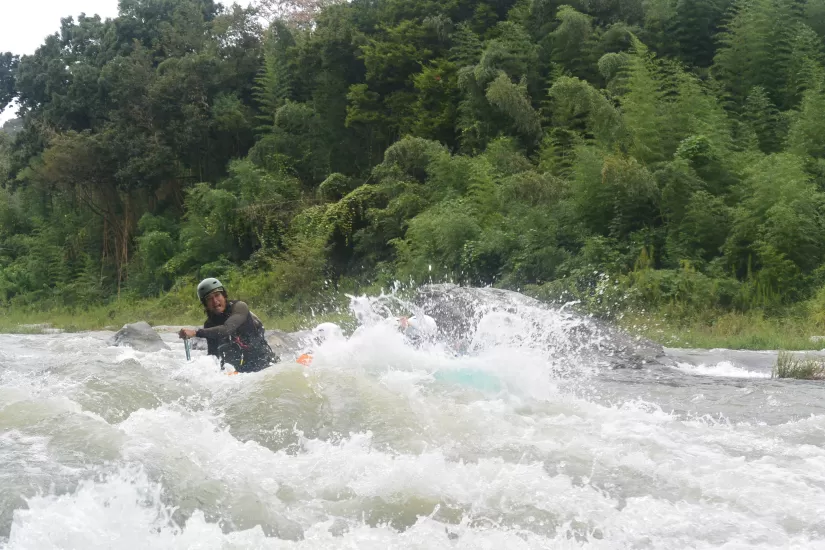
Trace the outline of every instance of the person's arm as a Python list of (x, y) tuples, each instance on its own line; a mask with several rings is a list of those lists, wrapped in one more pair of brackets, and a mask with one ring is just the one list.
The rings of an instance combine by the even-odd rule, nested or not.
[(230, 336), (240, 328), (247, 319), (249, 314), (249, 309), (246, 303), (239, 301), (232, 306), (232, 314), (223, 325), (207, 328), (198, 329), (196, 333), (197, 337), (212, 339), (226, 337)]

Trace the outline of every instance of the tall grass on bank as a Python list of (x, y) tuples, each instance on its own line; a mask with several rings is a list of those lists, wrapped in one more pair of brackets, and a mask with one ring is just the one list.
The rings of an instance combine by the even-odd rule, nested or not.
[(772, 378), (787, 378), (807, 380), (821, 380), (825, 379), (825, 361), (809, 357), (799, 358), (788, 352), (780, 352), (776, 362), (772, 369)]
[[(712, 307), (701, 307), (674, 301), (640, 309), (638, 304), (627, 305), (617, 301), (612, 314), (583, 306), (580, 311), (609, 319), (621, 328), (669, 347), (746, 349), (751, 350), (817, 350), (825, 348), (825, 341), (812, 337), (825, 335), (825, 294), (797, 307), (778, 310), (768, 315), (758, 308), (743, 313)], [(162, 296), (151, 298), (125, 296), (118, 301), (78, 308), (9, 307), (0, 318), (0, 333), (36, 333), (52, 327), (74, 332), (105, 329), (116, 330), (128, 322), (145, 321), (152, 325), (197, 326), (203, 323), (205, 313), (197, 300), (194, 280), (176, 286)], [(298, 295), (284, 292), (280, 284), (264, 274), (238, 274), (222, 279), (230, 291), (230, 298), (245, 300), (268, 328), (289, 331), (312, 327), (321, 322), (332, 321), (349, 328), (355, 323), (348, 311), (346, 293), (375, 295), (380, 292), (380, 286), (355, 290), (345, 287), (334, 290), (330, 288)], [(541, 300), (552, 302), (547, 296), (535, 296)], [(627, 292), (619, 287), (616, 292)]]
[(633, 270), (625, 274), (611, 275), (594, 271), (524, 289), (526, 293), (537, 299), (557, 304), (572, 303), (581, 312), (605, 319), (633, 334), (647, 338), (668, 347), (717, 348), (756, 350), (817, 350), (825, 347), (821, 337), (825, 334), (825, 287), (806, 300), (785, 303), (775, 291), (756, 280), (739, 281), (731, 278), (715, 278), (699, 272), (688, 261), (679, 269), (651, 269), (652, 253), (643, 248)]
[[(54, 328), (70, 332), (97, 330), (117, 330), (127, 323), (146, 321), (151, 325), (200, 326), (204, 322), (205, 314), (201, 305), (194, 296), (196, 289), (187, 287), (182, 289), (174, 290), (157, 298), (123, 299), (109, 304), (91, 305), (85, 308), (15, 308), (7, 309), (0, 319), (0, 333), (42, 333)], [(240, 294), (229, 297), (248, 301), (252, 310), (260, 317), (267, 329), (293, 331), (312, 327), (322, 322), (329, 321), (345, 324), (352, 323), (349, 313), (338, 308), (310, 310), (305, 313), (290, 310), (254, 296), (248, 298)]]
[[(710, 349), (717, 348), (755, 350), (819, 350), (825, 347), (825, 342), (810, 338), (825, 332), (806, 317), (787, 316), (774, 318), (755, 313), (717, 313), (704, 318), (675, 319), (658, 312), (646, 313), (625, 313), (615, 322), (630, 333), (650, 339), (668, 347), (699, 348)], [(70, 332), (105, 329), (117, 330), (127, 323), (146, 321), (152, 325), (196, 326), (203, 323), (204, 313), (197, 301), (189, 298), (188, 293), (170, 294), (159, 298), (135, 300), (122, 300), (113, 304), (93, 306), (83, 310), (56, 309), (44, 310), (7, 310), (5, 315), (0, 316), (0, 333), (38, 333), (49, 327), (59, 328)], [(324, 321), (331, 321), (346, 325), (354, 321), (344, 307), (306, 314), (270, 307), (255, 298), (247, 299), (254, 312), (259, 315), (267, 328), (292, 331), (310, 327)]]
[(767, 317), (760, 312), (735, 313), (721, 312), (700, 317), (673, 318), (660, 312), (645, 313), (625, 313), (617, 322), (620, 327), (634, 334), (650, 339), (668, 347), (713, 349), (720, 348), (746, 350), (819, 350), (825, 347), (825, 343), (814, 337), (825, 333), (814, 321), (804, 316), (787, 315), (775, 317)]

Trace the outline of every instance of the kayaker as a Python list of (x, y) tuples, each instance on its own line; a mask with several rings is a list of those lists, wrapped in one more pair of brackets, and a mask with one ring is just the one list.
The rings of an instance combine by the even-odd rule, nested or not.
[(326, 322), (318, 325), (310, 332), (309, 336), (305, 341), (306, 346), (300, 356), (299, 354), (295, 361), (307, 367), (312, 363), (314, 354), (314, 348), (328, 341), (344, 341), (345, 337), (342, 330), (336, 323)]
[(434, 318), (425, 314), (408, 317), (403, 316), (396, 319), (397, 325), (401, 331), (410, 342), (416, 345), (426, 342), (431, 342), (436, 338), (438, 331), (438, 327)]
[(315, 327), (312, 331), (312, 337), (316, 344), (320, 345), (320, 344), (329, 340), (337, 340), (339, 341), (345, 339), (342, 329), (337, 324), (330, 322), (324, 322)]
[(199, 337), (207, 340), (208, 354), (221, 358), (221, 369), (225, 363), (229, 363), (239, 372), (255, 372), (264, 369), (279, 360), (265, 339), (264, 327), (259, 318), (252, 313), (245, 302), (238, 300), (228, 300), (227, 292), (219, 280), (214, 278), (206, 278), (197, 287), (198, 298), (204, 306), (207, 318), (203, 328), (195, 330), (183, 328), (179, 332), (179, 338)]

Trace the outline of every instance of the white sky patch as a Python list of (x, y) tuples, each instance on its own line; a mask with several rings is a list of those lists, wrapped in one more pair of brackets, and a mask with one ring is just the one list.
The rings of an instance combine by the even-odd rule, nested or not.
[[(116, 17), (118, 12), (118, 0), (0, 0), (0, 52), (11, 52), (18, 55), (31, 54), (42, 44), (47, 36), (60, 30), (60, 19), (72, 15), (76, 19), (82, 12), (89, 16), (99, 14), (103, 19)], [(15, 116), (16, 106), (11, 106), (0, 114), (0, 124)]]

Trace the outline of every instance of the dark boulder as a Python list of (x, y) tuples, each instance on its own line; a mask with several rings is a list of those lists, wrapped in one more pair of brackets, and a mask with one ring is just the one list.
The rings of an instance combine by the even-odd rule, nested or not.
[(516, 292), (498, 289), (461, 287), (449, 284), (423, 286), (418, 289), (413, 300), (416, 308), (434, 318), (438, 324), (441, 339), (452, 342), (455, 347), (472, 352), (509, 338), (512, 344), (544, 349), (551, 355), (563, 360), (584, 361), (614, 368), (638, 368), (652, 364), (667, 365), (673, 363), (667, 357), (662, 346), (649, 340), (633, 336), (610, 324), (568, 309), (548, 305)]
[(275, 354), (279, 356), (282, 360), (297, 355), (306, 345), (306, 332), (289, 333), (278, 330), (266, 330), (265, 335), (267, 341)]
[(136, 322), (138, 323), (128, 324), (121, 329), (110, 339), (109, 344), (115, 346), (127, 346), (142, 352), (151, 352), (171, 349), (147, 322)]

